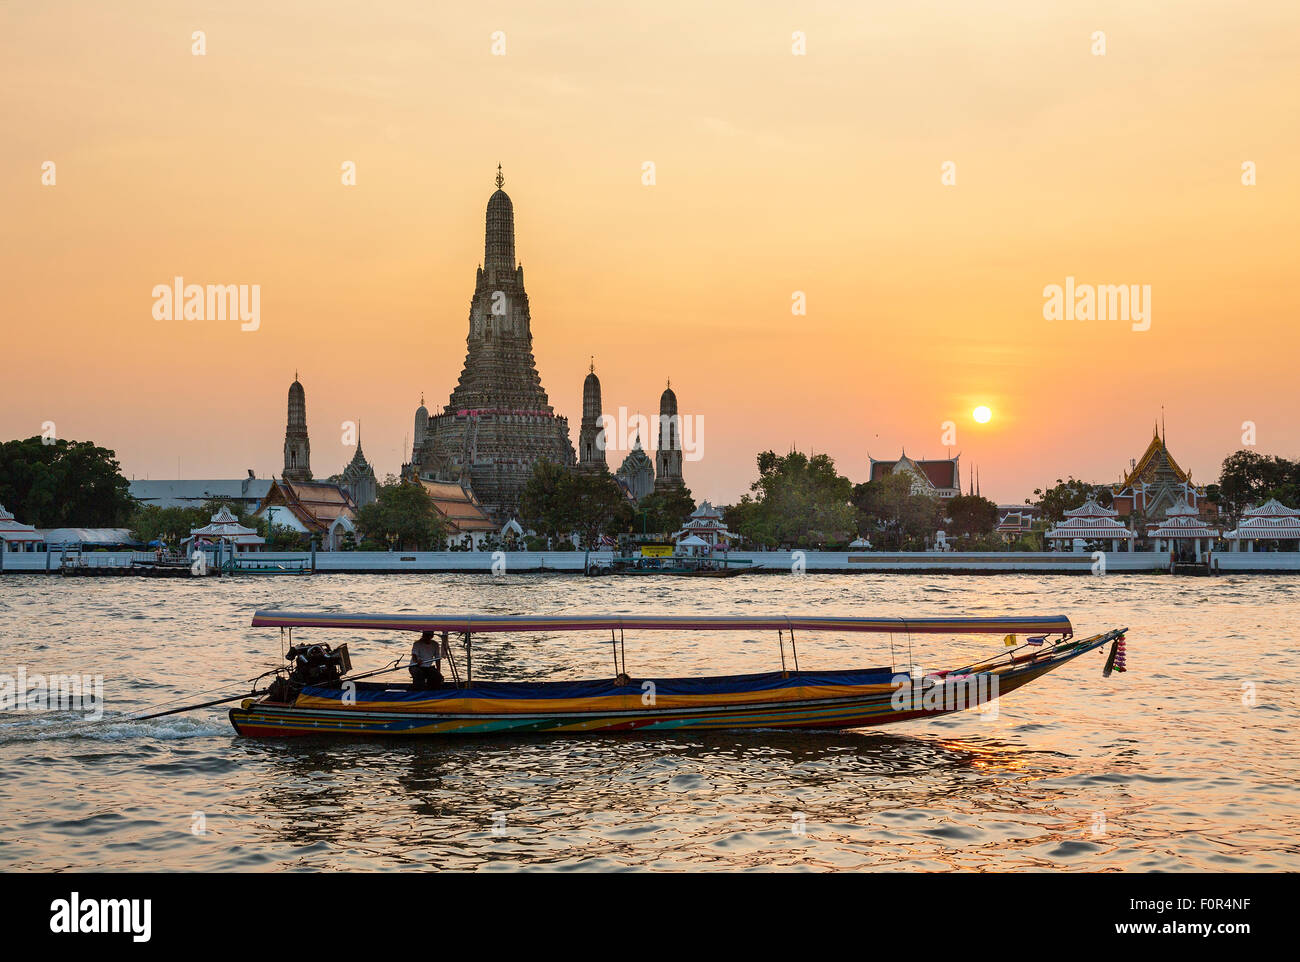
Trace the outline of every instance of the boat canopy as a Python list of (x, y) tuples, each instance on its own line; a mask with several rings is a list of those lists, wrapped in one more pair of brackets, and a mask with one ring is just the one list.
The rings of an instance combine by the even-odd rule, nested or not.
[(592, 630), (726, 630), (730, 629), (963, 634), (1072, 633), (1072, 625), (1066, 616), (907, 618), (883, 618), (819, 616), (716, 616), (688, 615), (674, 616), (619, 614), (602, 615), (500, 616), (477, 614), (379, 614), (258, 610), (253, 616), (252, 627), (310, 628), (347, 628), (369, 630), (402, 630), (462, 633), (538, 632)]

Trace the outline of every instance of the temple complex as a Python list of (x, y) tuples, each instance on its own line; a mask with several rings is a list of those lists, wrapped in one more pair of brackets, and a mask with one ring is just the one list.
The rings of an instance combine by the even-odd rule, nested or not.
[(484, 262), (478, 269), (468, 320), (467, 353), (460, 378), (443, 410), (431, 416), (422, 407), (417, 413), (411, 462), (403, 468), (404, 476), (466, 484), (497, 523), (505, 522), (518, 511), (519, 499), (537, 461), (546, 460), (565, 466), (575, 466), (576, 459), (566, 418), (556, 415), (543, 388), (532, 351), (531, 319), (522, 266), (516, 263), (513, 204), (502, 188), (503, 178), (498, 167), (497, 190), (490, 196), (486, 211)]
[(1158, 423), (1153, 436), (1141, 458), (1130, 462), (1130, 468), (1120, 483), (1112, 485), (1113, 505), (1121, 519), (1135, 513), (1150, 521), (1162, 520), (1171, 508), (1177, 506), (1190, 506), (1202, 517), (1211, 517), (1217, 514), (1217, 508), (1206, 499), (1206, 488), (1192, 482), (1191, 474), (1181, 468), (1169, 453)]

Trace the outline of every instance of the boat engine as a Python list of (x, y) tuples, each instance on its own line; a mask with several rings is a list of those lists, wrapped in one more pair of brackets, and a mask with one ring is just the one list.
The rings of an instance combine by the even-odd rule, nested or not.
[(292, 665), (288, 681), (300, 685), (327, 685), (338, 682), (342, 676), (352, 668), (346, 643), (334, 649), (326, 643), (307, 645), (295, 645), (289, 649), (286, 658)]

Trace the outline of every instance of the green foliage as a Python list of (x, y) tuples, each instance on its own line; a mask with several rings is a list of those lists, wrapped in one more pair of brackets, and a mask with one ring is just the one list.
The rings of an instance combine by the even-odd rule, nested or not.
[(546, 460), (535, 462), (532, 473), (522, 493), (520, 503), (520, 514), (523, 524), (537, 531), (540, 535), (554, 537), (571, 532), (576, 524), (577, 516), (570, 498), (571, 490), (572, 470)]
[(187, 508), (179, 507), (161, 507), (154, 505), (139, 505), (128, 523), (132, 538), (146, 544), (158, 538), (174, 546), (190, 536), (190, 531), (207, 525), (213, 516), (223, 507), (227, 508), (234, 514), (241, 525), (255, 530), (264, 537), (268, 537), (266, 522), (247, 513), (241, 505), (216, 499), (207, 501), (200, 507)]
[[(522, 493), (520, 505), (521, 521), (541, 534), (557, 540), (577, 531), (586, 545), (593, 545), (602, 533), (626, 528), (631, 519), (631, 511), (622, 490), (609, 472), (580, 472), (546, 461), (538, 461)], [(566, 550), (564, 543), (556, 543), (557, 550)]]
[(398, 550), (440, 550), (447, 535), (444, 521), (437, 511), (432, 498), (421, 484), (398, 481), (377, 487), (377, 500), (358, 509), (355, 524), (363, 539), (363, 546), (370, 548), (381, 545)]
[(574, 519), (573, 530), (577, 530), (582, 536), (584, 545), (593, 546), (602, 533), (607, 531), (628, 502), (622, 490), (608, 471), (572, 473), (568, 484)]
[(1109, 507), (1113, 501), (1113, 493), (1110, 485), (1100, 485), (1084, 482), (1071, 477), (1066, 480), (1058, 479), (1054, 487), (1046, 490), (1036, 488), (1033, 493), (1039, 499), (1033, 503), (1041, 509), (1044, 518), (1052, 522), (1059, 522), (1063, 520), (1065, 511), (1080, 507), (1092, 496), (1102, 507)]
[(1257, 505), (1273, 498), (1290, 507), (1300, 507), (1300, 461), (1293, 462), (1281, 457), (1263, 455), (1247, 450), (1238, 450), (1223, 461), (1218, 489), (1219, 501), (1224, 511), (1236, 519), (1248, 505)]
[(22, 440), (13, 440), (0, 445), (0, 501), (22, 522), (43, 528), (64, 527), (115, 527), (127, 525), (135, 509), (135, 501), (129, 496), (128, 482), (122, 474), (114, 452), (87, 442), (57, 440), (47, 444), (39, 436)]
[(889, 473), (879, 480), (866, 482), (853, 487), (852, 504), (856, 510), (859, 528), (868, 532), (873, 545), (878, 549), (897, 550), (924, 550), (926, 540), (944, 525), (944, 504), (936, 497), (912, 492), (912, 477), (905, 473)]
[(679, 531), (696, 507), (689, 489), (683, 486), (664, 492), (651, 492), (636, 505), (630, 527), (633, 534), (645, 533), (669, 535)]
[(844, 541), (855, 525), (855, 512), (849, 501), (853, 485), (836, 471), (833, 460), (826, 454), (810, 458), (797, 451), (780, 457), (770, 450), (759, 454), (756, 459), (759, 475), (750, 487), (756, 496), (746, 495), (736, 504), (725, 509), (724, 517), (729, 527), (755, 545), (810, 547), (829, 541)]
[[(977, 495), (963, 495), (959, 494), (943, 503), (950, 525), (949, 533), (958, 537), (969, 538), (986, 538), (992, 535), (998, 521), (998, 509), (996, 503)], [(982, 550), (972, 548), (968, 550)]]

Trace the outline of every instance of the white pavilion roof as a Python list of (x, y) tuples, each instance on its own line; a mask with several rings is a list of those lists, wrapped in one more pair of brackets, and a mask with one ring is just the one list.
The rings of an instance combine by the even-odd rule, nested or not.
[(213, 537), (229, 539), (239, 544), (264, 544), (265, 540), (254, 529), (241, 525), (227, 506), (223, 505), (212, 517), (209, 524), (200, 528), (190, 530), (191, 537)]
[(1290, 508), (1282, 504), (1275, 499), (1271, 499), (1261, 505), (1246, 509), (1243, 513), (1243, 518), (1268, 518), (1279, 517), (1300, 519), (1300, 509)]
[(1285, 516), (1273, 517), (1259, 515), (1244, 520), (1237, 528), (1224, 534), (1223, 538), (1235, 540), (1263, 540), (1278, 539), (1283, 540), (1300, 539), (1300, 516)]
[(1101, 506), (1094, 498), (1089, 498), (1084, 504), (1077, 508), (1064, 511), (1064, 516), (1068, 518), (1113, 518), (1118, 516), (1118, 510)]
[(1160, 538), (1213, 538), (1219, 535), (1218, 529), (1212, 528), (1199, 518), (1197, 510), (1186, 505), (1176, 505), (1167, 510), (1165, 522), (1149, 529), (1149, 536)]
[(1098, 538), (1103, 539), (1132, 539), (1136, 537), (1135, 533), (1120, 523), (1109, 517), (1100, 516), (1096, 517), (1071, 517), (1054, 527), (1044, 535), (1048, 539)]
[(33, 526), (18, 522), (13, 514), (0, 505), (0, 540), (18, 542), (36, 542), (41, 541), (42, 537)]

